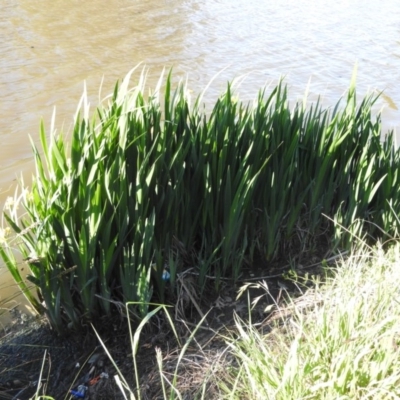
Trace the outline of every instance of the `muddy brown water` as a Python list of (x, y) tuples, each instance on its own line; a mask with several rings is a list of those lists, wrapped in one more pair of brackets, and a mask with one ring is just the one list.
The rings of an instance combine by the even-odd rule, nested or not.
[[(383, 129), (399, 128), (400, 78), (400, 2), (388, 0), (319, 0), (277, 0), (273, 1), (247, 0), (173, 0), (113, 0), (53, 2), (42, 0), (2, 0), (0, 25), (0, 139), (0, 208), (15, 189), (16, 179), (23, 173), (28, 184), (33, 165), (29, 136), (37, 143), (40, 117), (49, 126), (54, 107), (56, 107), (56, 127), (68, 133), (85, 80), (93, 106), (98, 102), (98, 90), (103, 79), (103, 96), (111, 91), (117, 79), (121, 78), (134, 66), (141, 62), (149, 68), (148, 87), (154, 87), (163, 67), (173, 68), (176, 79), (188, 77), (188, 86), (196, 96), (215, 77), (204, 99), (211, 104), (224, 89), (227, 80), (246, 76), (237, 94), (245, 101), (253, 98), (262, 86), (275, 84), (283, 74), (289, 87), (292, 101), (302, 98), (308, 84), (311, 101), (321, 94), (324, 105), (333, 106), (348, 88), (354, 65), (358, 63), (357, 87), (360, 97), (369, 91), (385, 91), (376, 108), (383, 108)], [(4, 267), (0, 271), (0, 302), (13, 296), (17, 291)], [(22, 301), (20, 297), (2, 305), (4, 310)], [(6, 323), (8, 318), (4, 314), (0, 321)]]

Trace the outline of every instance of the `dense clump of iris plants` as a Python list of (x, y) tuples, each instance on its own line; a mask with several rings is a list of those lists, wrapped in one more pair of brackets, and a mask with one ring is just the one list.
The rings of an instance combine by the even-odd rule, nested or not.
[[(31, 189), (22, 186), (5, 208), (0, 254), (23, 291), (37, 310), (46, 313), (52, 325), (59, 331), (66, 325), (78, 328), (83, 321), (110, 314), (114, 301), (138, 302), (136, 313), (139, 318), (146, 315), (148, 302), (156, 294), (163, 303), (166, 284), (173, 287), (180, 271), (190, 266), (197, 274), (200, 291), (204, 286), (208, 275), (215, 277), (217, 288), (221, 277), (238, 279), (245, 260), (250, 263), (256, 258), (269, 261), (289, 252), (291, 248), (301, 251), (322, 236), (328, 237), (332, 246), (347, 246), (352, 235), (376, 237), (383, 231), (397, 236), (399, 227), (397, 215), (400, 209), (399, 178), (400, 152), (394, 148), (392, 132), (382, 139), (380, 116), (373, 117), (370, 111), (377, 97), (368, 96), (358, 104), (353, 83), (342, 108), (339, 102), (333, 109), (323, 109), (319, 103), (307, 107), (304, 102), (289, 108), (286, 87), (280, 82), (268, 95), (263, 89), (253, 104), (242, 104), (234, 98), (230, 83), (209, 114), (204, 111), (199, 97), (192, 106), (185, 85), (179, 84), (175, 90), (171, 90), (171, 76), (160, 80), (154, 93), (144, 95), (145, 74), (141, 75), (137, 86), (129, 88), (131, 73), (115, 89), (113, 95), (98, 106), (94, 115), (90, 116), (86, 93), (81, 99), (71, 138), (54, 131), (54, 121), (48, 138), (42, 123), (40, 132), (41, 150), (33, 145), (36, 167)], [(30, 269), (28, 279), (38, 289), (40, 303), (22, 279), (15, 253), (18, 247)], [(165, 267), (170, 275), (169, 281), (165, 280)]]

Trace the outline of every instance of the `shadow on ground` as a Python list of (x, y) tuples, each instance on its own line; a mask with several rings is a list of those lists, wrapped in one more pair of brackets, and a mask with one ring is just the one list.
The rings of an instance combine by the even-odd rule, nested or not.
[[(205, 391), (209, 399), (218, 399), (218, 388), (213, 378), (219, 373), (219, 369), (235, 365), (235, 361), (228, 351), (223, 336), (233, 333), (234, 314), (246, 321), (249, 317), (250, 300), (262, 296), (260, 301), (250, 314), (253, 324), (264, 325), (264, 332), (271, 316), (271, 306), (276, 301), (283, 300), (289, 292), (292, 297), (299, 294), (297, 286), (283, 280), (283, 269), (267, 279), (269, 294), (261, 289), (253, 289), (237, 301), (236, 297), (238, 288), (225, 283), (219, 295), (185, 295), (185, 290), (190, 288), (190, 278), (186, 279), (170, 313), (179, 337), (179, 346), (163, 310), (155, 315), (143, 329), (136, 359), (142, 400), (164, 399), (156, 354), (161, 352), (164, 377), (172, 382), (183, 345), (188, 341), (200, 320), (204, 317), (204, 322), (197, 330), (187, 349), (177, 371), (179, 376), (178, 388), (183, 399), (194, 399), (199, 392)], [(85, 399), (97, 400), (124, 399), (113, 377), (117, 374), (116, 367), (110, 360), (90, 326), (84, 327), (80, 333), (73, 333), (60, 337), (51, 330), (45, 320), (33, 319), (27, 321), (20, 315), (16, 315), (13, 324), (0, 339), (0, 399), (29, 399), (37, 392), (58, 399), (71, 399), (71, 390), (85, 389)], [(117, 366), (131, 388), (136, 388), (131, 342), (126, 318), (116, 313), (115, 317), (95, 321), (96, 328)], [(306, 271), (319, 274), (321, 270), (320, 265)], [(253, 280), (254, 270), (247, 278)]]

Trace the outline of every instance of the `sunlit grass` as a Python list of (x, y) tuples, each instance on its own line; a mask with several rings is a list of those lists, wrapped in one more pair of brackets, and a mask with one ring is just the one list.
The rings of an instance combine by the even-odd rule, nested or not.
[[(222, 398), (232, 399), (397, 399), (400, 395), (400, 273), (400, 246), (398, 244), (386, 254), (381, 250), (362, 252), (351, 257), (322, 285), (317, 284), (300, 298), (292, 301), (287, 308), (280, 308), (276, 313), (278, 319), (273, 330), (266, 334), (236, 317), (236, 328), (228, 339), (229, 346), (240, 367), (233, 368), (221, 379), (220, 386), (226, 392)], [(307, 301), (308, 307), (302, 306)]]

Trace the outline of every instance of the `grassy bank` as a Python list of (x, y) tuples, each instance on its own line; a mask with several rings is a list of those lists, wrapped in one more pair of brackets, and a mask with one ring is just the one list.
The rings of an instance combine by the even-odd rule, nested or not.
[[(130, 302), (137, 304), (132, 312), (138, 322), (147, 315), (149, 302), (175, 302), (177, 297), (176, 282), (188, 269), (196, 277), (195, 291), (201, 295), (211, 278), (215, 289), (219, 290), (223, 278), (235, 282), (242, 274), (244, 266), (255, 266), (267, 274), (272, 261), (283, 258), (294, 260), (301, 254), (316, 252), (323, 246), (331, 250), (349, 247), (353, 234), (373, 241), (382, 235), (382, 230), (393, 236), (397, 235), (400, 195), (398, 191), (400, 154), (394, 147), (392, 133), (382, 138), (379, 114), (375, 118), (370, 111), (376, 98), (369, 97), (357, 102), (354, 84), (350, 87), (346, 100), (331, 109), (323, 109), (318, 103), (307, 108), (302, 102), (289, 107), (286, 86), (280, 83), (269, 93), (262, 91), (252, 105), (242, 104), (234, 98), (230, 84), (207, 116), (199, 98), (192, 104), (185, 85), (172, 89), (170, 77), (162, 78), (154, 91), (146, 95), (144, 73), (138, 77), (136, 86), (130, 87), (131, 72), (115, 89), (114, 93), (91, 113), (85, 93), (78, 108), (73, 131), (69, 137), (56, 132), (54, 119), (49, 135), (40, 127), (41, 150), (33, 145), (36, 167), (32, 187), (27, 189), (22, 181), (15, 197), (7, 202), (1, 234), (0, 254), (24, 293), (39, 312), (45, 313), (53, 327), (61, 334), (67, 327), (79, 330), (81, 325), (119, 311), (119, 304)], [(38, 289), (39, 302), (23, 280), (15, 256), (16, 251), (21, 252), (30, 269), (29, 280)]]
[(400, 395), (400, 284), (400, 245), (396, 244), (385, 253), (381, 248), (370, 249), (366, 247), (352, 254), (344, 261), (339, 261), (335, 267), (325, 267), (325, 275), (313, 278), (313, 283), (298, 280), (296, 285), (304, 291), (299, 297), (285, 296), (285, 300), (271, 307), (266, 300), (271, 294), (265, 282), (246, 286), (242, 294), (253, 286), (261, 287), (264, 291), (257, 299), (249, 298), (249, 309), (261, 304), (265, 310), (265, 318), (262, 322), (253, 323), (249, 314), (244, 319), (235, 314), (235, 324), (221, 331), (213, 337), (211, 344), (202, 345), (199, 334), (205, 325), (202, 321), (192, 332), (178, 348), (151, 349), (153, 361), (147, 356), (145, 361), (155, 367), (145, 375), (138, 374), (136, 367), (141, 361), (138, 355), (140, 331), (156, 314), (151, 313), (137, 332), (131, 332), (132, 353), (135, 369), (128, 374), (117, 373), (115, 377), (121, 392), (116, 389), (115, 398), (144, 399), (258, 399), (284, 400), (289, 399), (398, 399)]
[(236, 324), (237, 328), (228, 341), (230, 349), (237, 359), (237, 368), (229, 368), (229, 373), (221, 379), (224, 395), (219, 398), (240, 399), (396, 399), (400, 397), (400, 350), (400, 300), (399, 287), (400, 247), (397, 245), (386, 254), (381, 250), (372, 252), (366, 251), (352, 255), (324, 285), (317, 285), (283, 308), (278, 307), (277, 315), (278, 319), (273, 330), (267, 334), (238, 319)]

